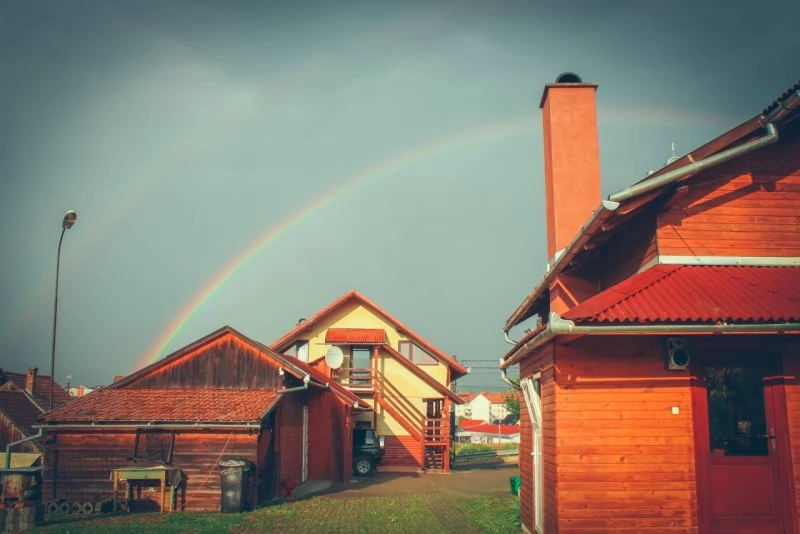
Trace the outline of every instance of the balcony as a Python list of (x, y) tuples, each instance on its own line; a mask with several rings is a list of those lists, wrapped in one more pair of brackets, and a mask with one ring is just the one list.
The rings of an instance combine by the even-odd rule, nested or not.
[(340, 368), (334, 371), (333, 379), (337, 383), (355, 392), (375, 392), (376, 374), (374, 368)]

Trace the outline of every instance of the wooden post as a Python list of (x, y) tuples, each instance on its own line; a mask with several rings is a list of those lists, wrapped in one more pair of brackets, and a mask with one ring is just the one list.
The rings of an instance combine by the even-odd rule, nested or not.
[(450, 473), (450, 461), (451, 435), (450, 423), (451, 419), (450, 414), (451, 403), (450, 399), (446, 397), (444, 401), (444, 408), (442, 416), (443, 420), (443, 431), (445, 444), (443, 461), (444, 473)]

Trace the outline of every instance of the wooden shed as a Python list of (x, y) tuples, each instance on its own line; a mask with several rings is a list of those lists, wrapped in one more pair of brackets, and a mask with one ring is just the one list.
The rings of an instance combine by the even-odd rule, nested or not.
[[(595, 94), (596, 87), (569, 73), (545, 87), (541, 104), (543, 115), (549, 269), (502, 328), (513, 347), (501, 360), (501, 370), (518, 364), (524, 396), (520, 457), (522, 522), (528, 532), (798, 533), (798, 486), (800, 476), (800, 348), (800, 119), (800, 84), (792, 88), (755, 117), (601, 202)], [(536, 316), (537, 320), (517, 343), (508, 336), (512, 328)]]
[[(269, 499), (283, 495), (287, 480), (299, 485), (308, 480), (343, 481), (349, 477), (352, 463), (350, 420), (352, 411), (362, 409), (357, 397), (326, 379), (306, 364), (283, 356), (227, 326), (135, 373), (76, 400), (48, 414), (42, 423), (46, 434), (46, 467), (44, 479), (44, 501), (88, 503), (112, 498), (111, 471), (119, 468), (165, 466), (181, 473), (174, 509), (192, 511), (220, 511), (221, 503), (220, 460), (243, 459), (253, 463), (248, 486), (248, 507), (252, 508)], [(136, 502), (140, 510), (159, 500), (157, 490), (149, 489)], [(308, 455), (309, 442), (319, 445), (316, 454)]]

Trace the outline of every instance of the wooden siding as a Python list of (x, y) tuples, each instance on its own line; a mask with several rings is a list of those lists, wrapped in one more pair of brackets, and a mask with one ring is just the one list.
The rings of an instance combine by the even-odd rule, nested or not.
[[(110, 476), (111, 469), (136, 465), (128, 459), (132, 454), (136, 431), (99, 432), (87, 431), (58, 432), (54, 440), (48, 439), (44, 477), (43, 498), (46, 502), (51, 499), (58, 498), (74, 501), (98, 501), (112, 498), (112, 484)], [(186, 486), (178, 493), (177, 502), (178, 509), (188, 511), (219, 511), (221, 507), (221, 480), (218, 460), (226, 458), (245, 459), (256, 462), (256, 433), (244, 431), (227, 431), (221, 432), (208, 431), (190, 433), (180, 432), (176, 434), (173, 457), (173, 466), (183, 471)], [(251, 476), (248, 494), (250, 507), (254, 507), (257, 499), (256, 476)], [(153, 504), (147, 507), (156, 507), (158, 492), (142, 490), (142, 500), (150, 500)], [(49, 439), (55, 435), (50, 432)]]
[(787, 405), (788, 425), (788, 434), (789, 448), (791, 452), (790, 456), (793, 472), (794, 488), (788, 488), (793, 494), (796, 508), (794, 516), (795, 524), (795, 532), (800, 532), (800, 484), (800, 341), (785, 345), (783, 353), (783, 364), (785, 380), (785, 392)]
[(342, 482), (349, 479), (352, 461), (346, 461), (349, 427), (345, 411), (345, 406), (329, 392), (321, 390), (310, 391), (309, 406), (309, 479)]
[(423, 469), (423, 451), (420, 441), (411, 436), (405, 436), (389, 435), (385, 437), (385, 452), (380, 465), (390, 467), (413, 467)]
[[(541, 371), (541, 391), (543, 426), (542, 431), (542, 439), (545, 446), (542, 460), (544, 472), (543, 477), (544, 498), (543, 505), (546, 532), (555, 532), (558, 518), (557, 497), (556, 460), (552, 446), (556, 439), (555, 416), (555, 372), (553, 364), (553, 345), (549, 344), (540, 348), (520, 362), (520, 377), (530, 377), (534, 372)], [(534, 471), (532, 451), (533, 445), (531, 418), (528, 413), (526, 401), (520, 403), (521, 442), (520, 446), (519, 463), (521, 480), (520, 511), (522, 522), (530, 532), (535, 532), (534, 523), (534, 486), (533, 481)]]
[[(585, 337), (567, 345), (558, 345), (555, 349), (556, 379), (555, 398), (556, 438), (544, 438), (545, 458), (555, 456), (557, 467), (557, 531), (563, 534), (578, 532), (697, 532), (697, 501), (694, 466), (694, 446), (690, 377), (688, 372), (669, 372), (665, 370), (659, 338), (611, 337)], [(672, 415), (672, 406), (679, 407), (679, 414)]]
[(131, 388), (156, 388), (185, 387), (235, 389), (272, 389), (281, 386), (278, 364), (263, 354), (244, 343), (230, 333), (191, 352), (162, 367), (156, 369), (124, 386)]
[(598, 277), (598, 293), (636, 274), (645, 266), (656, 259), (657, 254), (656, 237), (656, 213), (646, 213), (638, 216), (625, 227), (625, 231), (613, 236), (604, 246), (599, 261), (588, 267), (594, 277)]
[(777, 144), (709, 170), (692, 180), (693, 185), (681, 187), (665, 206), (658, 219), (657, 239), (659, 255), (701, 256), (800, 257), (800, 140), (797, 134), (800, 124), (781, 132), (781, 141)]
[(297, 402), (280, 402), (280, 414), (275, 424), (279, 425), (278, 440), (280, 445), (278, 458), (280, 467), (279, 481), (293, 480), (299, 483), (302, 478), (302, 460), (303, 449), (302, 445), (303, 423), (302, 405), (305, 401), (306, 393), (290, 393), (286, 396), (296, 396), (292, 400)]
[[(26, 437), (13, 422), (0, 413), (0, 450), (5, 451), (8, 444), (18, 441)], [(30, 441), (13, 447), (11, 452), (37, 453), (42, 452), (36, 441)]]

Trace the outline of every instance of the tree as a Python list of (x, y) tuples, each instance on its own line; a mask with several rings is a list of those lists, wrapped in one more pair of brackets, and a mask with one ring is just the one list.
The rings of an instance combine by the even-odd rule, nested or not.
[[(520, 393), (517, 389), (512, 389), (507, 391), (505, 395), (505, 404), (506, 408), (511, 414), (515, 415), (518, 420), (520, 416)], [(511, 380), (518, 386), (520, 381), (518, 377)]]

